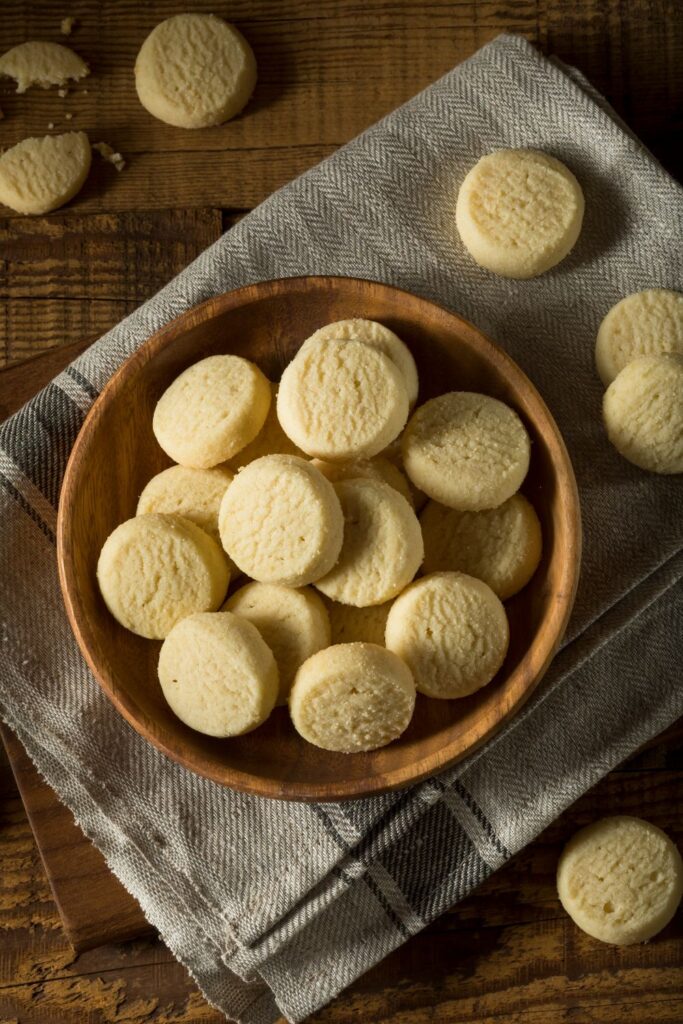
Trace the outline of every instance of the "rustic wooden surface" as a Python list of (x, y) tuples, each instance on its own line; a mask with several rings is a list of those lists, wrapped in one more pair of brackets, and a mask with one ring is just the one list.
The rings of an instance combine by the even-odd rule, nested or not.
[[(3, 210), (0, 225), (0, 366), (6, 366), (0, 389), (0, 415), (31, 394), (47, 369), (62, 364), (53, 347), (68, 344), (74, 352), (151, 294), (240, 213), (437, 77), (501, 30), (518, 31), (586, 73), (671, 172), (683, 178), (683, 20), (677, 0), (501, 0), (489, 2), (434, 0), (429, 4), (364, 0), (248, 0), (202, 5), (235, 21), (254, 44), (261, 75), (254, 100), (243, 116), (224, 127), (194, 134), (159, 125), (137, 105), (131, 77), (133, 57), (146, 32), (163, 16), (200, 6), (189, 3), (4, 1), (0, 23), (0, 51), (31, 36), (62, 41), (58, 23), (66, 13), (80, 18), (69, 43), (90, 62), (94, 73), (62, 99), (40, 90), (16, 97), (9, 82), (0, 82), (0, 146), (46, 131), (49, 120), (59, 128), (79, 127), (119, 148), (129, 161), (123, 174), (97, 160), (85, 192), (67, 208), (47, 218), (26, 220)], [(614, 772), (473, 896), (373, 971), (315, 1019), (332, 1024), (362, 1022), (504, 1024), (680, 1024), (683, 1019), (682, 915), (649, 945), (620, 950), (603, 946), (578, 933), (561, 911), (554, 894), (553, 872), (561, 844), (575, 828), (601, 814), (623, 811), (644, 815), (683, 841), (683, 738), (674, 730), (655, 747), (618, 772)], [(159, 941), (147, 939), (75, 954), (66, 940), (10, 769), (4, 759), (0, 765), (0, 1023), (5, 1024), (219, 1023), (223, 1018), (203, 1002), (188, 976)], [(39, 354), (36, 362), (19, 369), (21, 361)]]

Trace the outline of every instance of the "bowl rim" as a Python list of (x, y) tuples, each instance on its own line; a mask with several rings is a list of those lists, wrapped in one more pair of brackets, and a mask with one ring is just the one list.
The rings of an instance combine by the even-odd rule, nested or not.
[[(80, 651), (102, 690), (123, 718), (144, 738), (172, 760), (199, 775), (240, 792), (275, 799), (311, 802), (341, 801), (385, 793), (423, 781), (468, 757), (499, 732), (532, 696), (547, 671), (565, 633), (574, 604), (580, 574), (582, 534), (579, 494), (571, 460), (558, 425), (537, 389), (518, 364), (479, 328), (440, 303), (384, 282), (341, 275), (300, 275), (255, 282), (215, 295), (187, 309), (158, 329), (127, 357), (107, 381), (85, 417), (68, 458), (59, 498), (56, 538), (59, 582), (68, 619)], [(544, 648), (538, 670), (518, 688), (502, 714), (486, 727), (479, 729), (466, 749), (453, 750), (453, 741), (439, 750), (376, 776), (323, 783), (274, 780), (223, 764), (212, 769), (206, 759), (200, 764), (192, 753), (185, 757), (171, 746), (142, 712), (134, 699), (117, 684), (115, 673), (95, 660), (89, 643), (90, 623), (78, 605), (78, 581), (68, 556), (69, 524), (65, 509), (69, 507), (78, 484), (78, 468), (91, 436), (90, 428), (102, 405), (118, 394), (127, 378), (164, 349), (191, 319), (193, 327), (255, 300), (277, 295), (293, 287), (348, 282), (359, 288), (381, 289), (414, 302), (427, 303), (475, 336), (477, 350), (498, 364), (506, 375), (522, 386), (546, 422), (560, 460), (565, 498), (562, 505), (566, 519), (566, 552), (557, 599), (553, 602), (546, 624)], [(508, 678), (523, 677), (528, 651)]]

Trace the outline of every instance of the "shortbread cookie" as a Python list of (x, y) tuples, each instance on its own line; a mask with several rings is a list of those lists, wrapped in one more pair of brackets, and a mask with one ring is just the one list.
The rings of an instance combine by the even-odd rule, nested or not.
[(306, 457), (304, 453), (296, 446), (284, 432), (277, 416), (276, 402), (278, 389), (277, 385), (271, 383), (271, 402), (265, 422), (256, 437), (231, 460), (231, 467), (237, 470), (266, 455), (275, 454), (286, 454)]
[(138, 501), (137, 515), (149, 513), (165, 513), (181, 515), (198, 525), (219, 544), (218, 513), (223, 496), (235, 474), (223, 465), (210, 469), (197, 469), (181, 466), (172, 466), (153, 477), (144, 488)]
[(475, 692), (491, 681), (503, 663), (508, 647), (509, 629), (505, 610), (500, 600), (484, 582), (462, 573), (440, 572), (425, 577), (412, 584), (394, 601), (388, 616), (385, 636), (386, 646), (404, 660), (412, 672), (418, 691), (434, 698), (460, 698)]
[(398, 467), (382, 456), (377, 456), (371, 459), (361, 459), (348, 462), (328, 462), (318, 459), (313, 459), (312, 464), (329, 480), (334, 483), (344, 480), (362, 478), (380, 480), (388, 484), (405, 497), (408, 502), (413, 506), (413, 497), (408, 480)]
[(410, 480), (430, 497), (444, 505), (464, 511), (475, 511), (498, 506), (518, 490), (527, 473), (530, 455), (529, 437), (518, 415), (507, 405), (488, 396), (470, 392), (450, 392), (433, 399), (418, 408), (409, 421), (402, 439), (404, 466)]
[(99, 587), (107, 607), (120, 624), (138, 635), (153, 639), (163, 639), (178, 621), (196, 612), (214, 611), (222, 604), (229, 582), (229, 572), (223, 552), (211, 538), (194, 523), (178, 515), (147, 514), (135, 517), (120, 524), (106, 540), (99, 557), (97, 571)]
[(415, 687), (409, 670), (399, 658), (380, 646), (366, 643), (352, 643), (329, 647), (312, 656), (298, 671), (290, 697), (290, 710), (293, 724), (302, 737), (311, 743), (328, 750), (350, 753), (372, 750), (390, 743), (404, 732), (412, 717), (415, 699)]
[(644, 356), (634, 359), (624, 367), (605, 392), (603, 403), (603, 416), (609, 439), (621, 455), (640, 468), (662, 474), (674, 474), (683, 472), (683, 355)]
[(342, 543), (344, 523), (341, 507), (333, 485), (306, 460), (289, 455), (271, 455), (257, 460), (241, 470), (226, 492), (219, 513), (219, 529), (223, 546), (238, 567), (251, 578), (266, 583), (279, 583), (293, 587), (299, 587), (318, 580), (330, 570), (338, 558)]
[(306, 341), (324, 340), (356, 340), (371, 346), (384, 353), (397, 367), (402, 375), (408, 396), (410, 406), (414, 405), (418, 394), (418, 375), (414, 359), (410, 351), (403, 341), (392, 331), (380, 323), (366, 319), (356, 318), (330, 323), (320, 328)]
[(584, 197), (579, 183), (566, 166), (552, 156), (533, 150), (498, 150), (485, 156), (469, 171), (460, 188), (456, 209), (456, 224), (464, 245), (480, 266), (506, 277), (525, 279), (540, 275), (564, 259), (577, 241), (581, 229), (584, 211)]
[(597, 336), (595, 354), (596, 366), (603, 383), (607, 387), (629, 362), (640, 356), (672, 353), (683, 354), (683, 294), (666, 289), (651, 289), (627, 296), (611, 308), (601, 323)]
[(325, 605), (329, 618), (331, 629), (331, 644), (337, 644), (359, 642), (365, 642), (384, 646), (386, 621), (393, 601), (388, 601), (383, 604), (361, 608), (325, 599)]
[(271, 400), (270, 382), (254, 364), (243, 358), (231, 355), (216, 355), (204, 359), (185, 370), (164, 392), (155, 409), (153, 419), (153, 431), (161, 447), (176, 463), (195, 468), (210, 468), (230, 459), (256, 437), (265, 422)]
[(618, 945), (628, 945), (649, 940), (671, 922), (683, 895), (683, 861), (677, 847), (663, 831), (649, 822), (630, 816), (615, 816), (602, 819), (578, 831), (565, 847), (558, 864), (557, 889), (563, 907), (578, 927), (597, 940)]
[(14, 78), (17, 84), (16, 93), (23, 93), (32, 86), (40, 86), (47, 89), (53, 86), (64, 86), (70, 81), (78, 81), (89, 74), (88, 66), (79, 56), (66, 46), (52, 42), (38, 41), (27, 41), (12, 48), (0, 57), (0, 75)]
[(324, 460), (339, 461), (373, 457), (388, 445), (402, 430), (408, 414), (408, 398), (402, 375), (393, 362), (381, 352), (359, 341), (318, 340), (307, 342), (283, 373), (277, 398), (277, 412), (282, 427), (295, 444), (307, 454)]
[(275, 656), (279, 674), (279, 692), (278, 703), (286, 704), (296, 672), (310, 656), (328, 646), (331, 641), (331, 632), (328, 614), (321, 598), (310, 588), (296, 589), (278, 584), (251, 582), (242, 587), (229, 597), (224, 606), (225, 610), (233, 612), (253, 623)]
[(65, 204), (77, 194), (86, 180), (91, 164), (91, 149), (87, 135), (82, 132), (72, 132), (60, 135), (27, 138), (0, 155), (0, 202), (19, 213), (28, 214), (42, 214), (52, 211)]
[(157, 25), (145, 40), (138, 54), (135, 65), (135, 82), (140, 103), (156, 118), (175, 127), (193, 129), (217, 125), (235, 116), (245, 107), (255, 87), (257, 75), (256, 61), (251, 47), (236, 28), (212, 14), (186, 13), (171, 17)]
[(425, 547), (424, 572), (459, 571), (483, 580), (502, 601), (511, 597), (524, 587), (534, 574), (541, 558), (542, 542), (540, 522), (534, 509), (527, 499), (518, 493), (496, 508), (474, 512), (461, 512), (430, 501), (420, 515), (420, 519)]
[(335, 487), (344, 516), (344, 531), (343, 542), (337, 562), (331, 570), (315, 582), (316, 587), (330, 599), (359, 607), (381, 604), (394, 597), (413, 579), (423, 559), (423, 542), (419, 523), (412, 508), (406, 499), (386, 483), (370, 479), (358, 478), (339, 482)]
[(273, 709), (278, 694), (278, 672), (273, 654), (254, 625), (245, 619), (228, 612), (193, 614), (176, 624), (164, 641), (159, 657), (158, 675), (163, 693), (172, 710), (185, 724), (202, 733), (217, 737), (228, 737), (245, 734), (263, 723)]

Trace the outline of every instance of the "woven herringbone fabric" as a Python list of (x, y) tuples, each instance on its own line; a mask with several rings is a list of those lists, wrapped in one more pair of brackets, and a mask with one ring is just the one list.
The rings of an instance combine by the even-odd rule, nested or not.
[[(247, 1024), (270, 1022), (281, 1012), (299, 1021), (474, 887), (618, 762), (683, 712), (680, 663), (683, 604), (680, 543), (683, 506), (680, 480), (646, 475), (618, 457), (607, 443), (600, 422), (601, 387), (591, 363), (596, 325), (612, 303), (637, 288), (682, 285), (682, 192), (577, 75), (546, 60), (520, 38), (502, 37), (258, 208), (145, 305), (90, 349), (2, 428), (0, 436), (1, 573), (0, 701), (3, 714), (44, 774), (212, 1002)], [(579, 596), (567, 640), (538, 695), (505, 731), (464, 764), (407, 792), (341, 805), (291, 805), (231, 793), (172, 764), (130, 729), (102, 695), (81, 659), (61, 608), (54, 553), (55, 508), (65, 461), (85, 413), (114, 369), (157, 328), (192, 305), (235, 286), (277, 276), (343, 274), (385, 281), (439, 301), (478, 324), (511, 353), (538, 386), (561, 426), (577, 471), (583, 510), (585, 549)], [(500, 279), (476, 267), (462, 250), (453, 225), (458, 182), (480, 154), (505, 145), (543, 148), (567, 162), (584, 186), (587, 204), (584, 230), (573, 254), (555, 270), (529, 283)]]

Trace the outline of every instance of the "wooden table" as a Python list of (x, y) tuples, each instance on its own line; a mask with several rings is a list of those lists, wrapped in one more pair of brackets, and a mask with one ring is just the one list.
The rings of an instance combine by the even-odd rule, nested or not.
[[(16, 97), (7, 83), (0, 84), (1, 145), (56, 128), (80, 128), (123, 151), (128, 167), (120, 174), (98, 159), (84, 191), (70, 207), (47, 218), (2, 217), (0, 230), (0, 414), (32, 394), (38, 380), (64, 363), (63, 345), (73, 352), (142, 302), (241, 215), (270, 193), (426, 85), (502, 30), (517, 31), (585, 72), (673, 174), (683, 178), (681, 99), (683, 92), (683, 18), (676, 0), (499, 0), (495, 3), (434, 0), (428, 4), (366, 0), (244, 0), (200, 6), (235, 20), (253, 44), (259, 64), (259, 86), (245, 116), (217, 129), (186, 133), (154, 122), (137, 103), (131, 75), (135, 54), (146, 33), (162, 17), (197, 6), (190, 2), (3, 2), (0, 24), (0, 51), (29, 37), (59, 40), (59, 20), (68, 13), (80, 19), (69, 43), (90, 62), (94, 74), (62, 99), (38, 89)], [(619, 811), (645, 815), (683, 843), (683, 730), (679, 727), (606, 779), (470, 898), (411, 941), (315, 1018), (323, 1024), (461, 1022), (473, 1024), (646, 1024), (683, 1022), (683, 926), (680, 914), (659, 938), (645, 946), (619, 949), (594, 943), (567, 920), (555, 897), (553, 875), (560, 846), (576, 827), (602, 814)], [(0, 1022), (28, 1024), (200, 1023), (224, 1019), (204, 1002), (184, 970), (156, 938), (106, 946), (76, 955), (66, 941), (26, 816), (6, 762), (0, 760)]]

